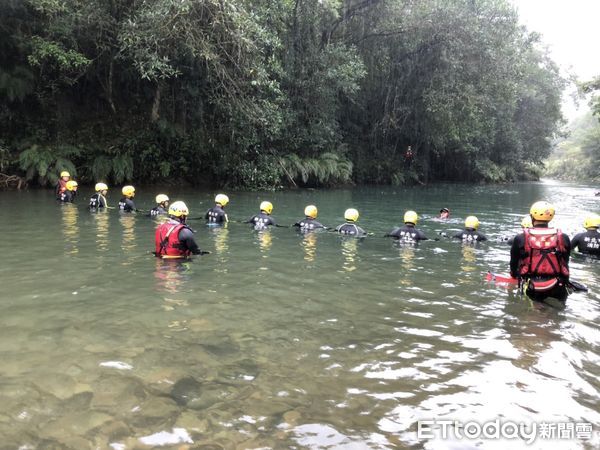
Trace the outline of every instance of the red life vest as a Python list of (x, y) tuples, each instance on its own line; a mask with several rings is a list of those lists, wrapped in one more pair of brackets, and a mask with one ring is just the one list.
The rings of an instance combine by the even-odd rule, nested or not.
[(534, 228), (524, 230), (525, 246), (524, 245), (525, 256), (522, 260), (519, 272), (522, 277), (530, 277), (534, 276), (549, 277), (569, 277), (569, 271), (568, 266), (564, 255), (567, 253), (562, 232), (559, 230), (551, 228)]
[(191, 255), (191, 253), (186, 247), (185, 249), (179, 239), (179, 233), (181, 229), (186, 228), (186, 225), (179, 223), (175, 223), (171, 221), (167, 221), (158, 226), (155, 235), (155, 255), (159, 257), (162, 256), (178, 256), (183, 257)]
[(59, 196), (67, 190), (66, 185), (67, 182), (60, 178), (57, 183), (56, 188), (56, 193), (57, 197)]

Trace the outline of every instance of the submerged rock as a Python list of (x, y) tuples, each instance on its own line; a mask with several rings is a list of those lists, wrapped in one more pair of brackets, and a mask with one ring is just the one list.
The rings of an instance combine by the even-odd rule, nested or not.
[(180, 411), (179, 407), (172, 399), (164, 397), (152, 397), (140, 405), (139, 409), (135, 409), (132, 413), (130, 421), (133, 426), (140, 428), (163, 426), (172, 424), (175, 420)]
[(199, 410), (208, 408), (218, 403), (232, 399), (236, 396), (238, 389), (234, 386), (221, 383), (209, 382), (205, 383), (201, 383), (192, 377), (187, 377), (178, 381), (173, 387), (170, 396), (179, 405), (192, 409)]
[(186, 377), (176, 382), (172, 387), (170, 396), (174, 399), (177, 404), (182, 405), (186, 405), (191, 400), (200, 396), (201, 394), (201, 383), (192, 377)]
[(219, 370), (218, 375), (221, 380), (225, 382), (238, 381), (253, 381), (260, 373), (259, 367), (254, 360), (246, 358), (247, 359), (240, 360)]

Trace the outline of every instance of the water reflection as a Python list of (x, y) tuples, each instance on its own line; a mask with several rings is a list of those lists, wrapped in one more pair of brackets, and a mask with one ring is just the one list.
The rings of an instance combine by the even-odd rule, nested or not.
[(552, 343), (560, 341), (560, 313), (551, 307), (537, 302), (533, 302), (524, 296), (514, 293), (507, 302), (505, 309), (504, 328), (507, 333), (509, 342), (520, 352), (520, 357), (514, 360), (514, 365), (525, 370), (529, 370), (534, 367), (543, 353), (552, 346)]
[(357, 270), (356, 264), (357, 260), (358, 239), (354, 238), (342, 238), (342, 253), (344, 257), (343, 270), (350, 272)]
[(463, 243), (461, 247), (462, 259), (461, 257), (460, 268), (461, 268), (460, 272), (459, 283), (468, 283), (470, 279), (472, 274), (478, 270), (477, 265), (477, 257), (475, 245)]
[(301, 245), (302, 245), (304, 252), (304, 260), (308, 262), (314, 262), (316, 257), (317, 241), (317, 233), (313, 232), (304, 233)]
[(416, 248), (416, 244), (410, 243), (395, 242), (394, 244), (399, 250), (399, 255), (402, 262), (402, 270), (398, 272), (402, 275), (399, 283), (406, 286), (412, 285), (412, 280), (411, 273), (415, 267)]
[[(209, 233), (213, 240), (216, 254), (224, 258), (227, 255), (229, 249), (228, 240), (229, 231), (226, 225), (219, 227), (213, 227), (215, 226), (209, 228)], [(226, 262), (226, 259), (222, 260)]]
[(103, 252), (108, 251), (109, 247), (109, 221), (110, 215), (109, 211), (105, 208), (102, 209), (90, 211), (96, 226), (96, 246), (98, 250)]
[[(217, 226), (213, 225), (207, 227), (208, 233), (208, 238), (212, 239), (215, 251), (215, 258), (218, 264), (215, 264), (213, 270), (218, 273), (227, 273), (229, 265), (229, 231), (226, 224)], [(205, 244), (200, 240), (198, 244), (202, 250), (204, 250)]]
[(134, 251), (137, 247), (135, 229), (136, 231), (136, 218), (135, 214), (120, 214), (119, 220), (120, 220), (122, 227), (122, 249), (125, 255), (122, 262), (123, 265), (131, 265), (134, 261)]
[(79, 241), (78, 210), (76, 205), (71, 203), (61, 204), (62, 220), (62, 228), (64, 240), (64, 247), (65, 255), (76, 255), (79, 251)]
[(171, 293), (177, 293), (182, 292), (183, 288), (190, 278), (191, 270), (191, 262), (178, 260), (155, 258), (155, 269), (154, 274), (156, 290)]
[(261, 253), (263, 258), (268, 258), (268, 252), (272, 245), (272, 240), (271, 231), (267, 229), (260, 230), (256, 234), (258, 241)]

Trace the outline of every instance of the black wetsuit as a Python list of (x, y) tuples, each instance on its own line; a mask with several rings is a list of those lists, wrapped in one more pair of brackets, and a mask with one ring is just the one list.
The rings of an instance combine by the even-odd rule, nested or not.
[(307, 217), (298, 222), (293, 225), (295, 227), (299, 227), (299, 231), (302, 232), (308, 232), (319, 229), (323, 229), (327, 227), (324, 226), (319, 222), (312, 218)]
[(205, 217), (208, 223), (215, 224), (219, 224), (227, 222), (227, 216), (224, 210), (220, 205), (216, 205), (207, 211)]
[(269, 215), (262, 211), (256, 215), (249, 219), (246, 223), (250, 223), (254, 225), (255, 229), (263, 229), (269, 226), (276, 226), (275, 220)]
[[(521, 260), (527, 256), (525, 250), (525, 236), (523, 232), (515, 236), (511, 247), (510, 272), (512, 277), (517, 278), (520, 276), (519, 272)], [(562, 281), (556, 287), (548, 291), (542, 293), (534, 292), (528, 288), (526, 294), (532, 299), (538, 301), (542, 301), (549, 297), (552, 297), (563, 301), (567, 299), (568, 293), (565, 281), (569, 280), (557, 274), (558, 278)], [(563, 242), (565, 247), (565, 253), (559, 254), (568, 268), (571, 247), (571, 243), (569, 238), (566, 234), (562, 233)], [(541, 226), (539, 225), (534, 228), (549, 228), (546, 226)], [(537, 278), (533, 273), (530, 278)]]
[(181, 245), (188, 249), (192, 254), (201, 254), (201, 251), (197, 244), (195, 240), (194, 235), (192, 230), (186, 226), (180, 230), (178, 235), (179, 239)]
[(99, 193), (96, 193), (91, 196), (89, 204), (89, 209), (94, 209), (105, 208), (107, 205), (106, 199), (103, 195)]
[(416, 229), (414, 225), (405, 224), (404, 226), (396, 228), (385, 236), (392, 237), (398, 240), (404, 242), (417, 242), (420, 240), (429, 240), (422, 231)]
[(573, 249), (578, 249), (581, 253), (593, 255), (600, 256), (600, 233), (597, 229), (593, 229), (582, 233), (577, 234), (573, 239), (571, 243)]
[(59, 201), (63, 203), (72, 203), (74, 200), (76, 196), (76, 192), (67, 190), (65, 191), (59, 195)]
[(486, 241), (487, 237), (481, 233), (480, 233), (473, 229), (466, 229), (452, 236), (453, 239), (459, 239), (463, 241), (463, 243), (468, 243), (480, 241)]
[(135, 204), (132, 199), (125, 197), (119, 201), (119, 208), (121, 211), (128, 212), (132, 212), (136, 211), (136, 207)]
[(158, 205), (149, 211), (150, 216), (164, 215), (169, 213), (168, 212), (162, 205)]
[(355, 223), (351, 222), (347, 222), (339, 226), (334, 230), (342, 234), (347, 235), (355, 236), (360, 237), (368, 235), (362, 228), (358, 227)]

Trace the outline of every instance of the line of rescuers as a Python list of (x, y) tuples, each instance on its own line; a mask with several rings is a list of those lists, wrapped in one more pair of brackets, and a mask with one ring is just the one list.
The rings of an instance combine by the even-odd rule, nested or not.
[[(318, 210), (315, 205), (307, 205), (304, 211), (305, 218), (291, 225), (303, 232), (308, 232), (321, 230), (334, 231), (344, 235), (359, 237), (367, 236), (367, 232), (358, 225), (359, 213), (355, 208), (349, 208), (344, 212), (345, 223), (333, 228), (326, 227), (317, 220)], [(569, 252), (573, 248), (584, 254), (600, 256), (600, 215), (591, 214), (585, 218), (583, 225), (587, 232), (576, 234), (572, 241), (565, 235)], [(157, 247), (156, 252), (160, 255), (166, 255), (164, 248), (173, 254), (175, 248), (179, 248), (182, 252), (181, 256), (201, 253), (193, 238), (190, 227), (184, 226), (163, 234), (174, 244), (173, 239), (183, 233), (176, 246), (163, 244), (164, 237), (157, 232)], [(536, 222), (548, 222), (553, 219), (555, 209), (551, 204), (542, 201), (533, 204), (528, 215), (524, 216), (521, 222), (522, 233), (508, 240), (509, 245), (514, 249), (515, 245), (521, 245), (523, 233), (534, 228)], [(147, 214), (151, 216), (169, 215), (167, 223), (174, 221), (184, 225), (189, 212), (184, 202), (176, 202), (169, 206), (169, 196), (159, 193), (155, 198), (156, 204)], [(406, 211), (403, 219), (404, 225), (394, 229), (384, 236), (394, 238), (400, 242), (411, 243), (429, 239), (422, 231), (416, 228), (419, 217), (415, 211)], [(480, 223), (476, 216), (468, 216), (465, 221), (463, 230), (451, 236), (442, 235), (468, 243), (486, 241), (487, 237), (479, 231)], [(222, 193), (215, 196), (215, 205), (206, 212), (204, 218), (209, 226), (217, 226), (229, 222), (225, 210), (230, 198)], [(272, 216), (273, 204), (264, 200), (260, 205), (260, 212), (244, 222), (253, 225), (255, 229), (260, 230), (272, 226), (279, 226)], [(77, 188), (77, 183), (67, 178), (69, 173), (63, 172), (57, 186), (57, 196), (73, 201)], [(122, 196), (117, 208), (125, 213), (139, 211), (134, 202), (135, 188), (130, 185), (122, 187)], [(109, 208), (106, 197), (109, 186), (100, 182), (95, 185), (96, 193), (91, 196), (89, 205), (91, 209)], [(450, 218), (450, 209), (442, 208), (438, 219), (444, 220)], [(60, 181), (64, 181), (64, 191), (59, 193)], [(515, 264), (515, 255), (511, 260), (511, 269)]]

